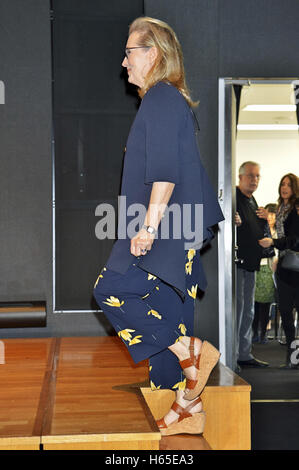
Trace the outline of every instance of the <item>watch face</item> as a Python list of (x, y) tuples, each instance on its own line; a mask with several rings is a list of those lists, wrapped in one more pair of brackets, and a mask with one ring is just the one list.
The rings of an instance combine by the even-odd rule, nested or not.
[(152, 234), (156, 233), (156, 231), (154, 227), (143, 225), (142, 229), (143, 228), (148, 232)]

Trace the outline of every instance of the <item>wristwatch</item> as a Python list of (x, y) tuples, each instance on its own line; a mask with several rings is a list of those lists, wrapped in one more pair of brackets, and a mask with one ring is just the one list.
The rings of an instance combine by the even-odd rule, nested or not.
[(150, 226), (143, 225), (142, 228), (146, 230), (148, 232), (152, 234), (156, 234), (157, 232), (157, 231), (154, 227)]

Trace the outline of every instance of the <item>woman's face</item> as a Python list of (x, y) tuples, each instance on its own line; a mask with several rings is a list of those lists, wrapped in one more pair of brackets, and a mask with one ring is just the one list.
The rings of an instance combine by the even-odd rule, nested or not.
[(276, 214), (272, 212), (269, 212), (267, 217), (268, 223), (270, 227), (274, 227), (276, 220)]
[(284, 201), (285, 202), (287, 202), (292, 195), (293, 193), (291, 186), (291, 182), (289, 178), (290, 177), (285, 177), (282, 182), (280, 189), (280, 195)]
[(127, 41), (126, 48), (126, 54), (122, 64), (123, 67), (127, 68), (128, 77), (128, 81), (133, 84), (141, 88), (144, 84), (145, 77), (151, 68), (154, 62), (155, 57), (155, 53), (154, 48), (140, 47), (138, 39), (139, 39), (139, 32), (133, 32), (129, 37)]

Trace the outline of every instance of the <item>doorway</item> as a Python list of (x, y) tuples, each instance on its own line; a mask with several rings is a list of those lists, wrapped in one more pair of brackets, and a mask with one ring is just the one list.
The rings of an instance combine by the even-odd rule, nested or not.
[[(218, 197), (225, 219), (220, 225), (218, 240), (218, 257), (219, 273), (218, 278), (219, 300), (219, 346), (223, 363), (232, 369), (236, 369), (237, 364), (236, 343), (236, 277), (237, 243), (234, 216), (236, 209), (235, 189), (237, 184), (237, 170), (241, 163), (250, 160), (258, 161), (262, 159), (261, 170), (265, 177), (260, 190), (255, 195), (260, 206), (277, 201), (277, 193), (278, 183), (282, 175), (291, 171), (298, 174), (299, 139), (298, 126), (298, 111), (297, 102), (299, 78), (220, 78), (218, 86), (219, 100), (218, 143)], [(275, 177), (269, 173), (273, 167), (274, 152), (276, 152), (276, 161), (279, 165)], [(284, 159), (287, 155), (291, 155), (289, 160)], [(288, 150), (285, 154), (283, 150), (287, 146)], [(255, 152), (258, 147), (260, 152)]]

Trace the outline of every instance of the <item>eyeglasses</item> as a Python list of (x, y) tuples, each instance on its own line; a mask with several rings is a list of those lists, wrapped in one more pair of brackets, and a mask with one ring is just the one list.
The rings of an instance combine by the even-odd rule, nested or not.
[(252, 180), (254, 179), (258, 179), (258, 180), (262, 177), (259, 175), (249, 174), (245, 174), (245, 176)]
[(136, 49), (143, 48), (148, 49), (152, 46), (137, 46), (133, 47), (130, 47), (125, 49), (125, 55), (127, 59), (128, 57), (128, 56), (131, 50)]

